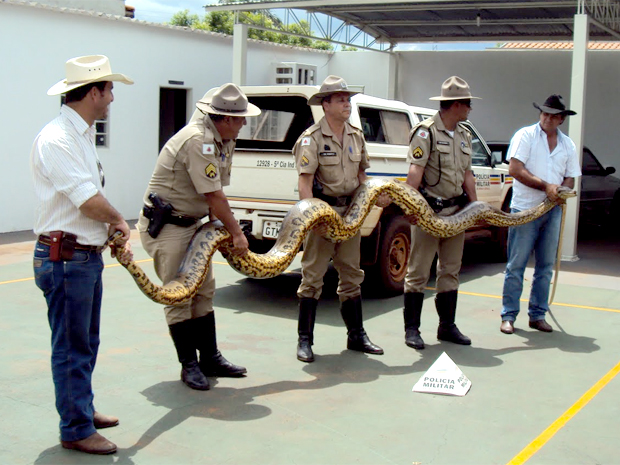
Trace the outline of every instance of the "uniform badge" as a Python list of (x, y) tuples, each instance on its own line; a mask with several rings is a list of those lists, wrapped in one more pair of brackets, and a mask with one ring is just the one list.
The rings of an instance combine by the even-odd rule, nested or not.
[(309, 146), (311, 142), (311, 138), (309, 137), (304, 137), (301, 142), (301, 146)]
[(324, 146), (324, 150), (329, 151), (330, 149), (329, 145), (325, 144)]
[(423, 139), (427, 139), (429, 135), (428, 131), (424, 129), (419, 129), (417, 132), (416, 136), (417, 136)]
[(304, 167), (309, 165), (309, 161), (307, 157), (304, 154), (301, 159), (301, 166)]
[(464, 148), (466, 147), (466, 145), (464, 141), (461, 141), (461, 147)]
[(210, 163), (205, 169), (205, 174), (208, 178), (212, 179), (216, 177), (217, 175), (217, 170), (214, 164), (212, 163)]
[(418, 146), (412, 151), (412, 155), (414, 159), (420, 159), (422, 158), (424, 154), (422, 149)]
[(214, 144), (203, 144), (203, 146), (202, 153), (206, 155), (211, 155), (215, 153), (215, 148)]
[(349, 146), (349, 152), (352, 153), (353, 153), (353, 150), (351, 146)]

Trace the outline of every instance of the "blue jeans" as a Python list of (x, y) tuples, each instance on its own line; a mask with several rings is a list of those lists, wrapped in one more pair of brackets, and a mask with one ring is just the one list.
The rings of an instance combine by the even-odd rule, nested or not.
[(52, 334), (51, 341), (52, 352), (51, 359), (52, 373), (55, 389), (56, 407), (60, 417), (60, 426), (61, 440), (74, 441), (86, 438), (95, 432), (93, 421), (94, 410), (91, 380), (96, 361), (99, 343), (100, 314), (102, 294), (102, 279), (103, 261), (101, 255), (96, 253), (76, 250), (71, 260), (54, 262), (49, 260), (49, 247), (37, 242), (34, 254), (34, 271), (36, 285), (43, 291), (48, 307), (48, 319)]
[[(524, 225), (509, 228), (508, 239), (508, 262), (506, 267), (503, 291), (503, 306), (501, 314), (502, 320), (515, 321), (520, 309), (520, 299), (523, 289), (523, 279), (525, 268), (533, 250), (535, 258), (535, 267), (528, 309), (530, 321), (543, 320), (548, 309), (548, 300), (551, 280), (557, 252), (562, 213), (561, 207), (557, 206), (541, 217)], [(512, 214), (520, 211), (511, 209)]]

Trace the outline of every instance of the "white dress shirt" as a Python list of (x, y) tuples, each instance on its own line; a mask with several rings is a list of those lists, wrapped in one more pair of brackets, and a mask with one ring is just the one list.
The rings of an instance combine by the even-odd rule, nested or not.
[(34, 232), (38, 235), (47, 234), (51, 231), (60, 230), (75, 234), (79, 244), (101, 246), (107, 239), (108, 225), (89, 218), (80, 212), (79, 207), (99, 192), (103, 193), (103, 171), (97, 155), (95, 144), (95, 127), (89, 125), (78, 113), (68, 106), (62, 105), (59, 116), (44, 127), (34, 140), (30, 161), (37, 202), (35, 216)]
[[(565, 178), (575, 178), (581, 175), (580, 167), (575, 145), (572, 140), (558, 129), (558, 139), (556, 147), (550, 152), (547, 135), (542, 129), (539, 123), (525, 127), (516, 132), (511, 140), (506, 159), (514, 158), (522, 162), (528, 171), (548, 183), (561, 185)], [(546, 192), (526, 186), (515, 178), (513, 184), (513, 193), (511, 203), (511, 207), (522, 211), (534, 207), (543, 202), (546, 197)]]

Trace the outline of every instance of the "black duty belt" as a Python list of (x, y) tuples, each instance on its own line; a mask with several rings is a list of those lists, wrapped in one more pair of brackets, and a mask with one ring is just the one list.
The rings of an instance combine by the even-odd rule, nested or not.
[(321, 199), (327, 203), (331, 206), (341, 207), (350, 205), (352, 200), (352, 196), (330, 196), (316, 193), (314, 197)]
[(424, 195), (424, 197), (434, 211), (438, 212), (446, 208), (449, 208), (453, 206), (457, 206), (461, 207), (465, 205), (469, 202), (468, 196), (464, 193), (457, 197), (452, 198), (448, 199), (436, 198), (428, 195)]
[[(196, 224), (199, 219), (193, 217), (176, 214), (171, 214), (167, 219), (167, 224), (171, 224), (182, 227), (188, 227)], [(143, 214), (147, 219), (151, 219), (153, 215), (153, 208), (145, 205), (143, 208)]]
[[(76, 243), (74, 249), (78, 250), (90, 252), (101, 253), (105, 250), (105, 246), (100, 246), (84, 245)], [(51, 246), (52, 242), (50, 237), (46, 235), (39, 235), (38, 238), (38, 242), (44, 245)]]

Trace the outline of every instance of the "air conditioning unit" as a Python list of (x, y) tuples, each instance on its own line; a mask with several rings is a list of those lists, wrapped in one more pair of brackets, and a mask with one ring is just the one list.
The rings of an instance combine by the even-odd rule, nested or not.
[(293, 62), (281, 62), (275, 64), (275, 84), (286, 85), (316, 85), (317, 81), (317, 67), (318, 66)]

